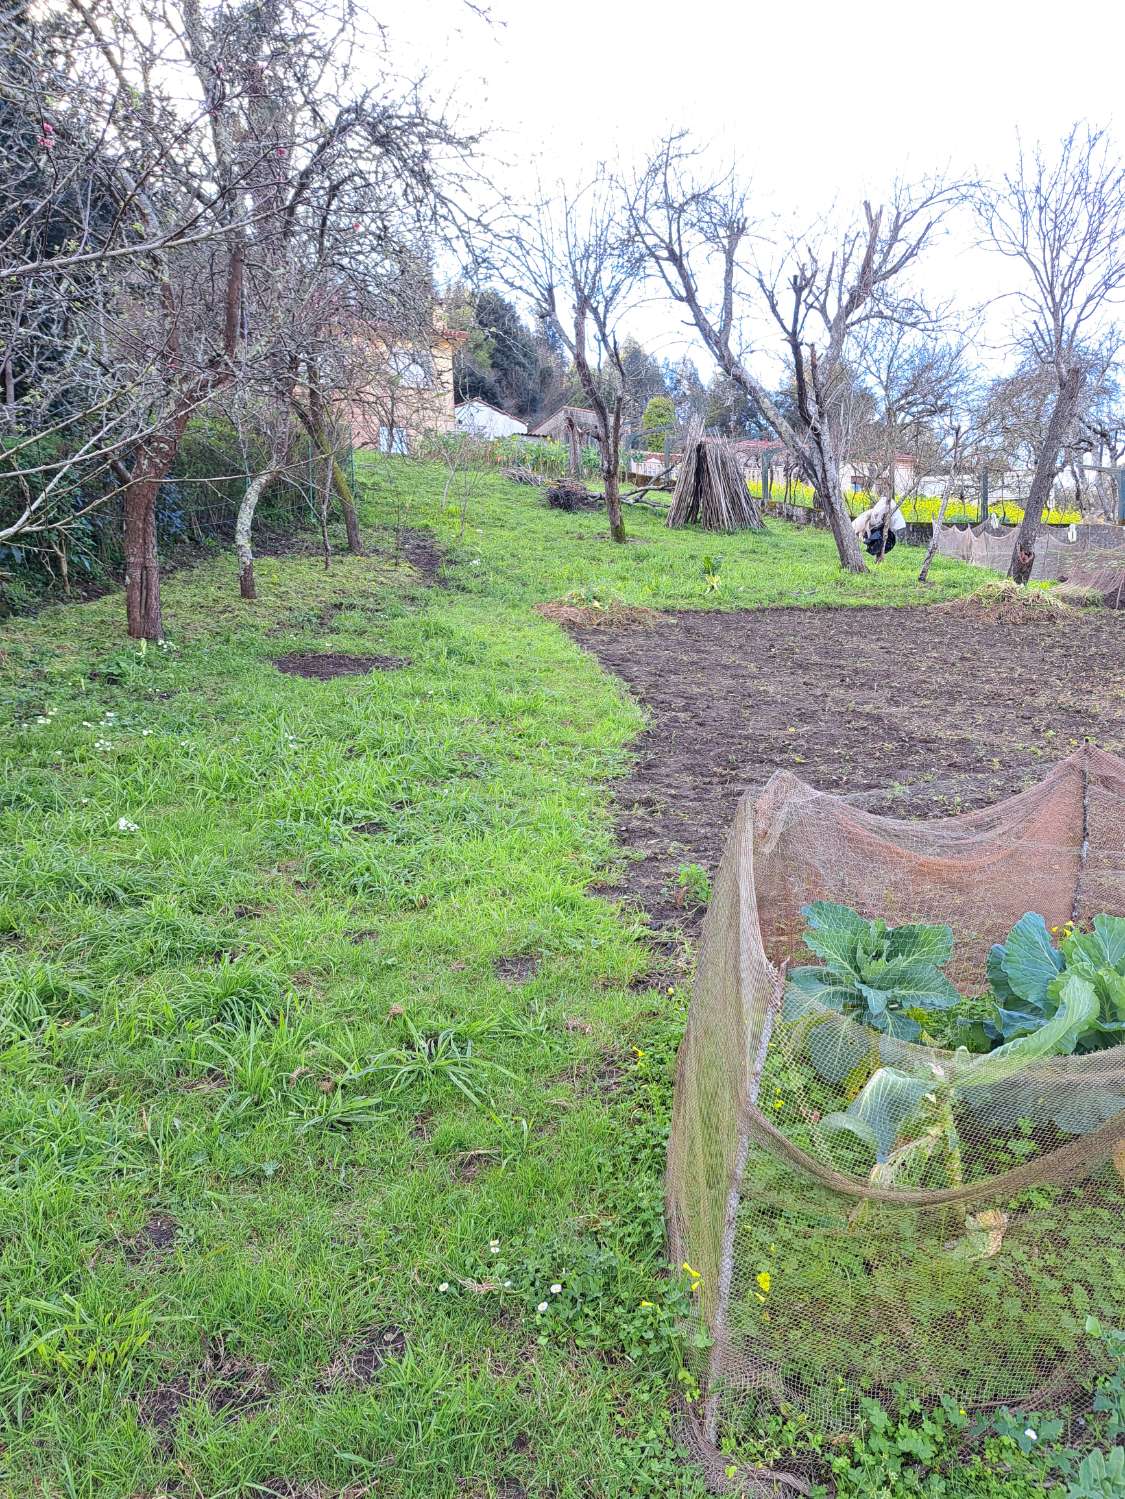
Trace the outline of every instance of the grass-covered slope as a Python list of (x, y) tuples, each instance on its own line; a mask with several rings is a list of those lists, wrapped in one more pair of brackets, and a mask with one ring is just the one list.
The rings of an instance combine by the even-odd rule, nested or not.
[[(240, 603), (230, 556), (166, 582), (167, 650), (127, 646), (116, 597), (5, 624), (0, 643), (0, 1494), (93, 1496), (377, 1493), (381, 1496), (696, 1494), (671, 1438), (666, 1398), (678, 1365), (672, 1324), (682, 1285), (664, 1274), (660, 1182), (672, 1060), (687, 996), (654, 966), (637, 914), (615, 910), (588, 888), (612, 858), (607, 788), (643, 720), (616, 682), (529, 605), (580, 588), (651, 606), (916, 599), (914, 553), (899, 549), (876, 577), (842, 579), (825, 536), (785, 529), (720, 541), (664, 531), (655, 517), (628, 513), (637, 542), (611, 549), (600, 517), (555, 515), (500, 478), (478, 480), (462, 538), (438, 470), (386, 464), (375, 471), (365, 517), (373, 555), (262, 559), (257, 604)], [(296, 651), (371, 653), (407, 660), (402, 668), (320, 682), (281, 674), (272, 660)], [(448, 586), (429, 586), (393, 554), (393, 522), (433, 528), (448, 553)], [(939, 559), (927, 599), (967, 588), (973, 575)], [(722, 590), (705, 593), (703, 554), (722, 554)]]

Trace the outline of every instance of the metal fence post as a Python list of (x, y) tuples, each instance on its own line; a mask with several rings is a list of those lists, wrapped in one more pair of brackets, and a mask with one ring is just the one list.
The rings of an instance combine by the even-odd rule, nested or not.
[(1118, 515), (1118, 524), (1125, 526), (1125, 467), (1120, 467), (1117, 471)]
[(980, 477), (980, 520), (982, 525), (987, 523), (989, 511), (989, 475), (987, 469), (982, 469)]

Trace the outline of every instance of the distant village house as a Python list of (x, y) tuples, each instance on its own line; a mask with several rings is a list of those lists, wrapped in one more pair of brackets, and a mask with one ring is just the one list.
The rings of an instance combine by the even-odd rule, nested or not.
[(364, 383), (352, 402), (350, 412), (354, 446), (360, 448), (374, 448), (387, 453), (408, 453), (418, 436), (456, 430), (453, 369), (455, 350), (469, 335), (444, 325), (439, 307), (434, 309), (432, 333), (427, 337), (408, 337), (374, 327), (358, 340), (368, 366)]
[(525, 435), (528, 430), (526, 423), (479, 399), (473, 399), (457, 404), (454, 415), (457, 429), (473, 437), (484, 439), (501, 438), (516, 435)]

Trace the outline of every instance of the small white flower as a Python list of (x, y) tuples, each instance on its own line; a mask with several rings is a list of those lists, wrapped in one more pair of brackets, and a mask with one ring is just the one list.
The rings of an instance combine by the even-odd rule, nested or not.
[(139, 825), (124, 816), (118, 819), (117, 826), (119, 831), (127, 833), (133, 833), (139, 831)]
[(494, 1256), (500, 1252), (500, 1239), (491, 1239), (489, 1246), (490, 1251)]
[(89, 721), (84, 720), (82, 723), (82, 727), (92, 728), (94, 725)]
[(512, 1289), (513, 1283), (509, 1278), (503, 1282), (503, 1289)]
[(561, 1293), (562, 1289), (561, 1283), (556, 1283), (551, 1284), (550, 1290), (553, 1295), (557, 1295)]
[(50, 721), (49, 717), (40, 715), (36, 717), (35, 722), (41, 725), (48, 724)]
[(80, 805), (89, 805), (89, 797), (84, 797), (80, 799)]
[(548, 1303), (544, 1301), (538, 1304), (538, 1312), (541, 1314), (548, 1312)]
[(148, 737), (152, 735), (153, 731), (150, 729), (144, 729), (142, 732), (142, 737)]
[(94, 748), (97, 750), (106, 751), (113, 748), (112, 742), (105, 739), (99, 739), (95, 741)]
[(449, 1291), (450, 1287), (448, 1282), (442, 1282), (438, 1287), (439, 1293), (445, 1293)]
[(470, 566), (477, 567), (481, 565), (480, 559), (472, 559), (470, 562)]
[(186, 747), (189, 745), (189, 741), (187, 739), (183, 739), (179, 742), (181, 747)]
[(1037, 1434), (1035, 1430), (1029, 1427), (1025, 1430), (1024, 1434), (1027, 1439), (1031, 1441), (1037, 1441)]

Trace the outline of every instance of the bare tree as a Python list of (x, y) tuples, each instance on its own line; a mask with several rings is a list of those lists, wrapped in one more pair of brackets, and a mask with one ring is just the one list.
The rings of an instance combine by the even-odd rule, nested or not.
[[(667, 137), (627, 193), (632, 221), (651, 262), (673, 301), (683, 307), (722, 371), (753, 400), (812, 486), (832, 529), (842, 566), (856, 573), (866, 569), (842, 496), (837, 395), (856, 334), (877, 319), (920, 326), (929, 318), (919, 301), (901, 290), (901, 283), (930, 241), (951, 197), (943, 183), (896, 187), (886, 206), (864, 205), (860, 221), (835, 234), (825, 226), (793, 240), (771, 266), (754, 256), (748, 193), (732, 175), (700, 180), (694, 174), (695, 156), (682, 133)], [(795, 409), (791, 420), (748, 366), (743, 336), (743, 317), (753, 299), (761, 297), (782, 339), (794, 381)], [(719, 288), (712, 298), (703, 289), (713, 283)]]
[(1117, 335), (1104, 326), (1108, 313), (1125, 289), (1125, 169), (1106, 131), (1075, 124), (1052, 157), (1037, 148), (1028, 155), (1021, 148), (1015, 168), (998, 183), (977, 185), (969, 195), (988, 246), (1014, 263), (1024, 282), (1013, 294), (1022, 313), (1019, 346), (1052, 376), (1053, 390), (1049, 413), (1038, 448), (1031, 486), (1013, 548), (1009, 576), (1024, 584), (1031, 576), (1042, 513), (1059, 469), (1059, 461), (1092, 371), (1107, 364), (1107, 349), (1118, 345)]
[(626, 539), (620, 496), (621, 435), (626, 373), (618, 336), (620, 323), (639, 280), (643, 261), (639, 246), (620, 210), (616, 189), (603, 171), (590, 183), (577, 191), (562, 185), (552, 203), (541, 201), (507, 227), (501, 243), (500, 273), (509, 288), (529, 299), (535, 312), (572, 359), (584, 396), (596, 419), (605, 500), (611, 539), (622, 544)]
[[(0, 251), (10, 252), (9, 277), (0, 266), (0, 379), (10, 440), (3, 452), (4, 492), (28, 497), (0, 511), (0, 532), (10, 535), (72, 523), (77, 483), (79, 509), (121, 497), (129, 633), (155, 639), (161, 634), (156, 504), (192, 415), (242, 381), (294, 406), (301, 397), (319, 447), (330, 424), (318, 375), (324, 349), (347, 340), (360, 302), (366, 313), (395, 267), (404, 224), (442, 204), (437, 154), (461, 145), (443, 119), (429, 115), (414, 84), (352, 66), (354, 31), (348, 0), (279, 0), (268, 6), (199, 0), (142, 0), (123, 9), (107, 0), (68, 0), (68, 10), (47, 11), (52, 63), (24, 81), (13, 105), (37, 122), (42, 234), (19, 228), (28, 215), (0, 213)], [(70, 395), (68, 440), (44, 458), (40, 371), (48, 353), (60, 366), (56, 384)], [(11, 93), (8, 70), (0, 75), (0, 107)], [(344, 507), (351, 540), (359, 544), (353, 509)], [(42, 112), (49, 97), (61, 101), (52, 118)], [(96, 213), (83, 178), (97, 186)], [(335, 486), (348, 501), (337, 464)]]

